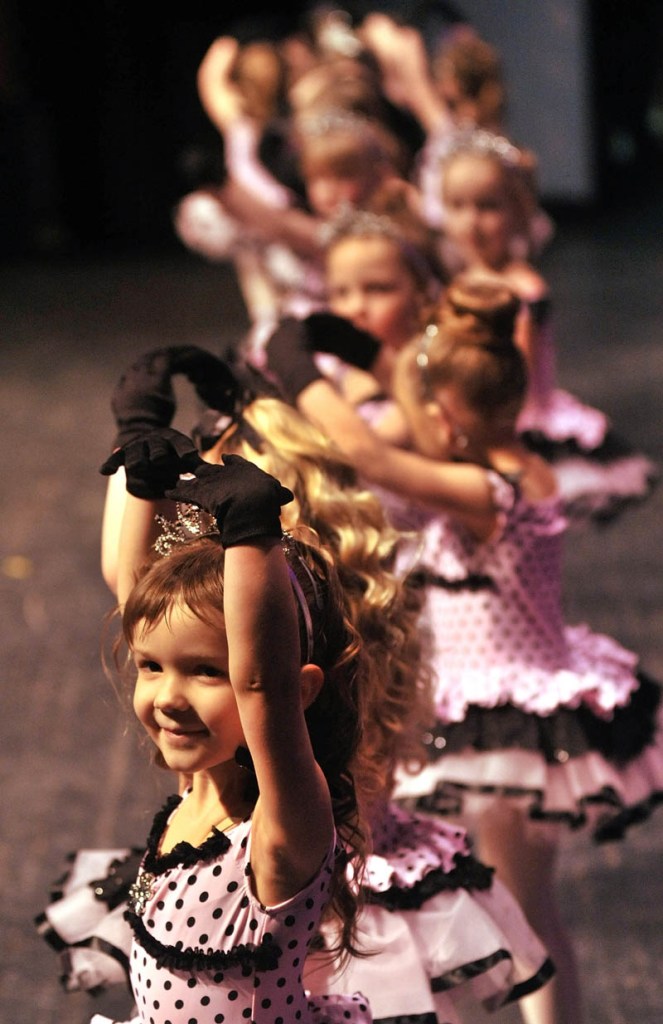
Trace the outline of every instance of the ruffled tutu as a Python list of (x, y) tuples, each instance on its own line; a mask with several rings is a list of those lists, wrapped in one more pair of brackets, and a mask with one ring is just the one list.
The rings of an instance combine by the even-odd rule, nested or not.
[(431, 762), (415, 775), (401, 769), (395, 795), (402, 800), (414, 800), (419, 808), (440, 814), (479, 813), (490, 803), (505, 797), (522, 805), (534, 821), (563, 821), (573, 828), (589, 827), (597, 841), (621, 838), (626, 828), (647, 818), (663, 797), (663, 713), (660, 686), (642, 673), (638, 674), (640, 684), (627, 706), (617, 708), (610, 719), (599, 718), (584, 706), (576, 709), (561, 708), (549, 716), (538, 716), (509, 705), (493, 708), (471, 706), (462, 722), (438, 725), (425, 736)]
[(542, 401), (528, 401), (519, 418), (519, 429), (527, 445), (550, 463), (556, 476), (565, 514), (576, 524), (589, 520), (608, 521), (615, 518), (624, 508), (649, 497), (660, 478), (660, 468), (644, 454), (637, 451), (611, 428), (608, 418), (600, 411), (582, 403), (573, 395), (561, 389), (555, 389)]
[(466, 717), (468, 707), (475, 705), (493, 709), (508, 702), (532, 714), (547, 716), (562, 707), (577, 708), (582, 704), (598, 716), (609, 717), (617, 707), (626, 705), (639, 684), (635, 673), (639, 658), (608, 635), (593, 632), (584, 624), (564, 627), (561, 667), (553, 668), (527, 659), (527, 651), (521, 662), (515, 657), (501, 659), (498, 654), (484, 665), (467, 663), (459, 668), (457, 657), (453, 666), (443, 659), (438, 670), (439, 678), (444, 681), (437, 698), (437, 712), (440, 720), (446, 722), (460, 722)]
[(58, 952), (61, 971), (60, 980), (67, 991), (86, 991), (97, 994), (114, 985), (124, 983), (129, 987), (129, 954), (132, 938), (131, 928), (124, 919), (125, 901), (129, 886), (135, 881), (143, 850), (142, 849), (81, 850), (70, 858), (70, 864), (64, 876), (52, 887), (50, 905), (34, 920), (39, 933)]
[(337, 971), (323, 952), (308, 957), (306, 985), (314, 991), (340, 992), (359, 988), (370, 999), (375, 1024), (453, 1024), (458, 1021), (453, 997), (462, 991), (491, 1010), (541, 987), (553, 974), (553, 966), (511, 895), (471, 853), (466, 832), (434, 818), (409, 812), (391, 803), (374, 826), (374, 851), (368, 858), (363, 883), (365, 902), (359, 919), (358, 944), (367, 955), (353, 958)]

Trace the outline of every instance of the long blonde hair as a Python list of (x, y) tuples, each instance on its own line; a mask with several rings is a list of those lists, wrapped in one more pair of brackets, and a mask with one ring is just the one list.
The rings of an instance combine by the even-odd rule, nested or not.
[(286, 530), (301, 522), (314, 529), (323, 543), (333, 551), (350, 619), (361, 637), (363, 648), (359, 672), (364, 717), (363, 737), (353, 770), (358, 789), (368, 802), (390, 792), (397, 761), (423, 762), (420, 737), (423, 725), (432, 720), (425, 637), (419, 627), (420, 596), (390, 571), (400, 535), (390, 524), (377, 496), (359, 486), (352, 468), (321, 432), (294, 409), (277, 399), (259, 398), (243, 410), (242, 418), (253, 430), (243, 437), (241, 422), (232, 426), (207, 455), (213, 461), (225, 453), (238, 453), (260, 465), (293, 491), (296, 500), (283, 508), (283, 525)]

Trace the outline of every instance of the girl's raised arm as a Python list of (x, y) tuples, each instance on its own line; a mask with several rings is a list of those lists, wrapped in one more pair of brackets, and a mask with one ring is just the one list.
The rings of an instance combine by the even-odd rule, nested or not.
[(277, 331), (267, 346), (268, 365), (279, 379), (287, 395), (306, 417), (325, 431), (364, 479), (372, 483), (438, 509), (442, 508), (455, 516), (481, 538), (489, 537), (497, 522), (497, 511), (486, 470), (477, 465), (440, 461), (400, 449), (381, 440), (367, 425), (333, 385), (317, 370), (311, 354), (306, 352), (296, 336), (292, 345), (286, 344), (289, 336)]
[(327, 853), (334, 829), (331, 802), (325, 778), (314, 757), (304, 715), (304, 706), (315, 698), (323, 679), (322, 670), (312, 665), (301, 667), (297, 609), (281, 538), (280, 505), (292, 500), (292, 494), (253, 464), (237, 456), (226, 456), (223, 465), (199, 464), (194, 480), (181, 480), (168, 496), (198, 504), (216, 517), (225, 551), (224, 612), (229, 654), (229, 672), (246, 740), (256, 773), (260, 793), (252, 827), (252, 860), (258, 897), (267, 904), (279, 903), (295, 894), (315, 874)]

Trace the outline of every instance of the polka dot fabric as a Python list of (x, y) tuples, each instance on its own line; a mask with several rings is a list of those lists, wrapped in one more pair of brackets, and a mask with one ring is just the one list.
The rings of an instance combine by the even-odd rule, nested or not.
[(352, 958), (339, 972), (314, 953), (307, 960), (306, 984), (316, 991), (358, 989), (368, 996), (376, 1024), (408, 1021), (417, 1024), (445, 1024), (458, 1021), (451, 993), (462, 992), (468, 1001), (494, 1007), (545, 984), (552, 969), (547, 953), (529, 926), (512, 896), (494, 877), (492, 871), (472, 856), (466, 830), (432, 817), (408, 811), (389, 801), (371, 808), (371, 828), (373, 844), (362, 880), (365, 900), (358, 921), (358, 942), (361, 949), (378, 955)]
[[(472, 576), (488, 581), (483, 588), (428, 586), (425, 618), (433, 633), (437, 713), (442, 722), (462, 722), (469, 705), (492, 707), (507, 703), (537, 715), (547, 715), (561, 707), (588, 706), (595, 714), (609, 717), (615, 707), (625, 705), (638, 684), (634, 673), (638, 658), (611, 638), (588, 630), (586, 626), (566, 627), (562, 617), (561, 575), (562, 536), (567, 524), (556, 499), (534, 503), (527, 502), (509, 482), (491, 472), (491, 484), (501, 514), (498, 528), (488, 542), (480, 543), (448, 516), (440, 515), (428, 520), (417, 555), (422, 565), (455, 584)], [(413, 559), (411, 551), (402, 555), (404, 565)]]
[[(398, 798), (416, 798), (420, 808), (442, 814), (464, 810), (483, 814), (489, 802), (502, 797), (527, 803), (531, 818), (565, 821), (574, 827), (590, 824), (597, 837), (623, 834), (624, 826), (645, 818), (660, 800), (663, 786), (663, 718), (659, 723), (660, 687), (654, 683), (655, 699), (646, 701), (637, 656), (607, 636), (593, 632), (585, 625), (567, 626), (562, 618), (561, 567), (563, 534), (568, 524), (559, 498), (528, 503), (515, 484), (494, 473), (489, 474), (501, 521), (489, 541), (481, 543), (446, 515), (429, 516), (417, 546), (402, 550), (401, 572), (412, 569), (415, 558), (437, 579), (426, 586), (424, 621), (432, 634), (438, 725), (423, 737), (431, 759), (423, 770), (413, 775), (401, 770), (396, 790)], [(617, 753), (628, 738), (632, 708), (642, 707), (646, 720), (638, 720), (636, 735), (644, 738), (625, 759), (600, 747), (606, 724), (615, 723), (609, 742)], [(553, 736), (574, 740), (573, 750), (563, 742), (550, 744)], [(465, 584), (471, 579), (482, 581), (476, 588)]]
[(291, 899), (275, 907), (264, 907), (251, 892), (250, 840), (251, 824), (249, 819), (221, 837), (215, 853), (213, 840), (209, 840), (195, 851), (185, 843), (163, 858), (155, 857), (149, 863), (150, 872), (143, 884), (149, 891), (142, 914), (129, 916), (134, 933), (130, 963), (133, 990), (139, 1024), (313, 1024), (333, 1024), (337, 1021), (370, 1024), (371, 1016), (366, 1001), (358, 995), (310, 1002), (301, 981), (306, 952), (327, 901), (335, 850), (332, 846), (319, 872), (306, 888)]

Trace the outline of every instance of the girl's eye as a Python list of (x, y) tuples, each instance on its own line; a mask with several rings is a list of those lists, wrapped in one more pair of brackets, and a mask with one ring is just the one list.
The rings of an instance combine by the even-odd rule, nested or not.
[(227, 671), (217, 666), (203, 664), (197, 667), (195, 674), (199, 676), (210, 678), (227, 678), (228, 676)]
[(148, 673), (157, 673), (161, 670), (161, 666), (157, 662), (146, 659), (142, 659), (137, 662), (137, 670)]

